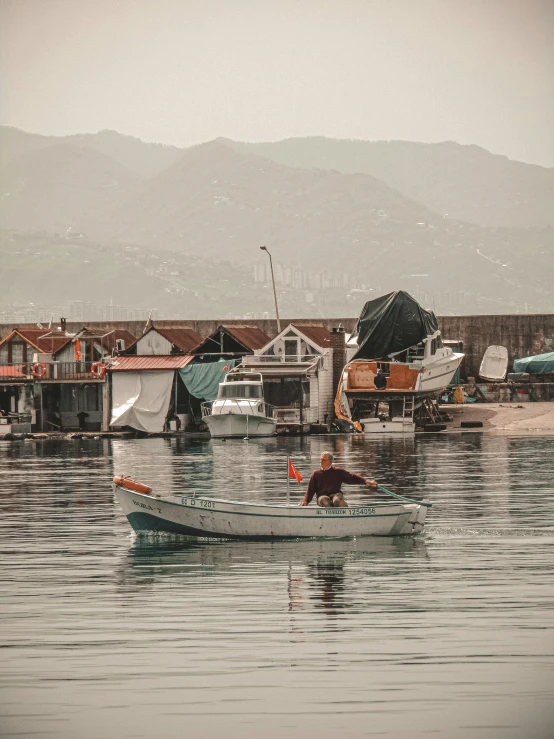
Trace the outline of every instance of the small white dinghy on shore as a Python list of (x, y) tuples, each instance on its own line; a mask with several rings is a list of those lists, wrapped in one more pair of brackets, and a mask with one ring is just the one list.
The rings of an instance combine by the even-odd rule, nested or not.
[(479, 371), (479, 377), (490, 382), (502, 382), (505, 378), (508, 365), (508, 351), (506, 347), (498, 345), (492, 345), (488, 347), (483, 356)]
[(125, 477), (117, 476), (113, 481), (114, 493), (133, 529), (138, 532), (164, 532), (199, 538), (268, 540), (277, 539), (333, 538), (368, 536), (396, 536), (415, 535), (422, 531), (430, 503), (424, 500), (419, 502), (398, 496), (381, 487), (377, 488), (396, 498), (395, 502), (378, 502), (350, 506), (345, 508), (310, 506), (301, 507), (289, 504), (279, 505), (231, 501), (192, 495), (182, 495), (163, 497), (155, 496), (150, 488)]

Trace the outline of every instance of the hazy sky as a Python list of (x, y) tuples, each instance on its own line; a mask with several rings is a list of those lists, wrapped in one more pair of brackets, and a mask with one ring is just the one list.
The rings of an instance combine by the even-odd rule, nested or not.
[(513, 158), (554, 167), (554, 0), (0, 0), (0, 122), (44, 134), (62, 134), (110, 128), (148, 140), (185, 146), (223, 136), (250, 142), (308, 135), (370, 139), (449, 140), (480, 145)]

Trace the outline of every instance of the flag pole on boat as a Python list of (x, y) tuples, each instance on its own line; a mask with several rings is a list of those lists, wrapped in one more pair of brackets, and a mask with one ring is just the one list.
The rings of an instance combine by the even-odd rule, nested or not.
[(287, 504), (290, 504), (290, 460), (291, 462), (290, 456), (287, 456)]

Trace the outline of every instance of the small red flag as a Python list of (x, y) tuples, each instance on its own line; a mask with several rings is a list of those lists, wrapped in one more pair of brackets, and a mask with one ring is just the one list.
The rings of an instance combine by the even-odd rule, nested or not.
[(295, 478), (298, 484), (300, 484), (303, 478), (292, 462), (292, 461), (289, 457), (289, 477), (291, 477)]

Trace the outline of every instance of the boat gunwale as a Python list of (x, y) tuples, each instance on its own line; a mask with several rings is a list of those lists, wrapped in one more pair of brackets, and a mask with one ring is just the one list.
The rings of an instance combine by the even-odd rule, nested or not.
[[(113, 483), (114, 488), (117, 488), (127, 493), (138, 495), (156, 502), (161, 502), (180, 507), (191, 508), (183, 503), (182, 499), (211, 501), (209, 502), (237, 505), (245, 507), (255, 507), (285, 510), (292, 510), (304, 516), (317, 508), (316, 506), (303, 513), (302, 508), (308, 508), (308, 506), (300, 506), (297, 504), (274, 504), (234, 501), (226, 499), (211, 498), (206, 496), (184, 495), (170, 496), (181, 500), (172, 500), (167, 497), (159, 497), (143, 493), (125, 488)], [(410, 503), (404, 503), (400, 501), (397, 503), (389, 502), (370, 503), (347, 506), (349, 510), (360, 508), (401, 508), (406, 509), (395, 514), (387, 514), (390, 515), (404, 515), (411, 512), (414, 507), (418, 507), (422, 504), (418, 502)], [(223, 511), (209, 508), (208, 510), (216, 512), (249, 515), (238, 511)], [(365, 515), (369, 517), (375, 517), (375, 514), (360, 514), (359, 518)], [(317, 515), (321, 515), (318, 511)], [(325, 507), (318, 507), (322, 509)]]

